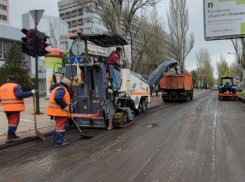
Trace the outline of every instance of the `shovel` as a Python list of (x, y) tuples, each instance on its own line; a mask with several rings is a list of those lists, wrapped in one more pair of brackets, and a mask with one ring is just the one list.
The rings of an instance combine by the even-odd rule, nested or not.
[(89, 139), (95, 137), (95, 135), (85, 135), (80, 128), (73, 117), (72, 116), (70, 112), (69, 113), (69, 114), (74, 123), (80, 132), (81, 139)]
[(45, 141), (46, 139), (46, 137), (40, 133), (41, 132), (37, 129), (36, 114), (36, 108), (35, 97), (35, 93), (33, 96), (33, 103), (34, 117), (35, 131), (36, 135), (42, 140)]

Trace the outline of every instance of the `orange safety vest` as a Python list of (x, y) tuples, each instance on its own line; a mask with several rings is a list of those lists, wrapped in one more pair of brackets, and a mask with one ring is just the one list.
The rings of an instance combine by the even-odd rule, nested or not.
[(13, 83), (6, 83), (0, 87), (0, 98), (2, 106), (2, 108), (4, 112), (9, 111), (25, 111), (24, 99), (19, 99), (15, 96), (14, 92), (14, 88), (19, 84)]
[[(49, 100), (48, 108), (47, 109), (46, 114), (50, 116), (62, 116), (69, 117), (69, 113), (60, 107), (61, 106), (57, 104), (54, 99), (56, 91), (61, 88), (62, 88), (62, 86), (59, 86), (55, 88), (51, 93)], [(69, 105), (70, 103), (70, 97), (69, 93), (66, 88), (63, 87), (65, 90), (65, 94), (63, 98), (65, 102)]]

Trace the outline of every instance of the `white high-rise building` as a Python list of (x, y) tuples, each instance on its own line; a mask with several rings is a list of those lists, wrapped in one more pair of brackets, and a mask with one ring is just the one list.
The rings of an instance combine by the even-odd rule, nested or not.
[(79, 4), (77, 0), (63, 0), (58, 2), (59, 12), (60, 18), (69, 24), (69, 32), (75, 34), (78, 29), (82, 30), (83, 33), (99, 33), (103, 32), (107, 30), (102, 21), (99, 15), (90, 10), (93, 8), (93, 1), (89, 0), (85, 3)]

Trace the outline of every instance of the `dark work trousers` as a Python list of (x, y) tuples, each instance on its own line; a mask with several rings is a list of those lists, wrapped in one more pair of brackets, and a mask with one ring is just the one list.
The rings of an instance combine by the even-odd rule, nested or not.
[(18, 112), (10, 112), (6, 113), (6, 114), (8, 121), (8, 132), (6, 133), (10, 134), (14, 134), (16, 131), (19, 123), (20, 115), (20, 111)]
[(67, 125), (68, 117), (55, 117), (56, 127), (54, 133), (54, 144), (58, 144), (59, 145), (63, 143), (64, 142), (64, 138)]

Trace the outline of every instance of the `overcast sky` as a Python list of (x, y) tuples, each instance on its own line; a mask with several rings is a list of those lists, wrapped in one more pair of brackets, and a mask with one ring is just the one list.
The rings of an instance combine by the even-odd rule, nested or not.
[[(206, 41), (204, 39), (203, 16), (203, 0), (187, 0), (187, 6), (189, 10), (189, 22), (190, 20), (189, 32), (193, 32), (195, 37), (195, 44), (192, 50), (189, 54), (186, 59), (186, 67), (189, 71), (195, 69), (196, 69), (196, 65), (195, 54), (203, 47), (207, 48), (211, 56), (212, 65), (214, 68), (214, 75), (217, 79), (216, 63), (219, 59), (220, 54), (223, 54), (227, 61), (229, 65), (233, 62), (235, 58), (235, 54), (226, 54), (229, 52), (234, 52), (234, 49), (230, 40), (226, 40)], [(44, 15), (59, 16), (58, 10), (58, 6), (57, 2), (60, 0), (9, 0), (10, 21), (10, 25), (15, 27), (22, 28), (22, 24), (21, 15), (31, 10), (38, 9), (45, 9)], [(158, 13), (161, 18), (165, 23), (167, 31), (167, 21), (166, 12), (169, 8), (169, 0), (162, 0), (157, 9)]]

